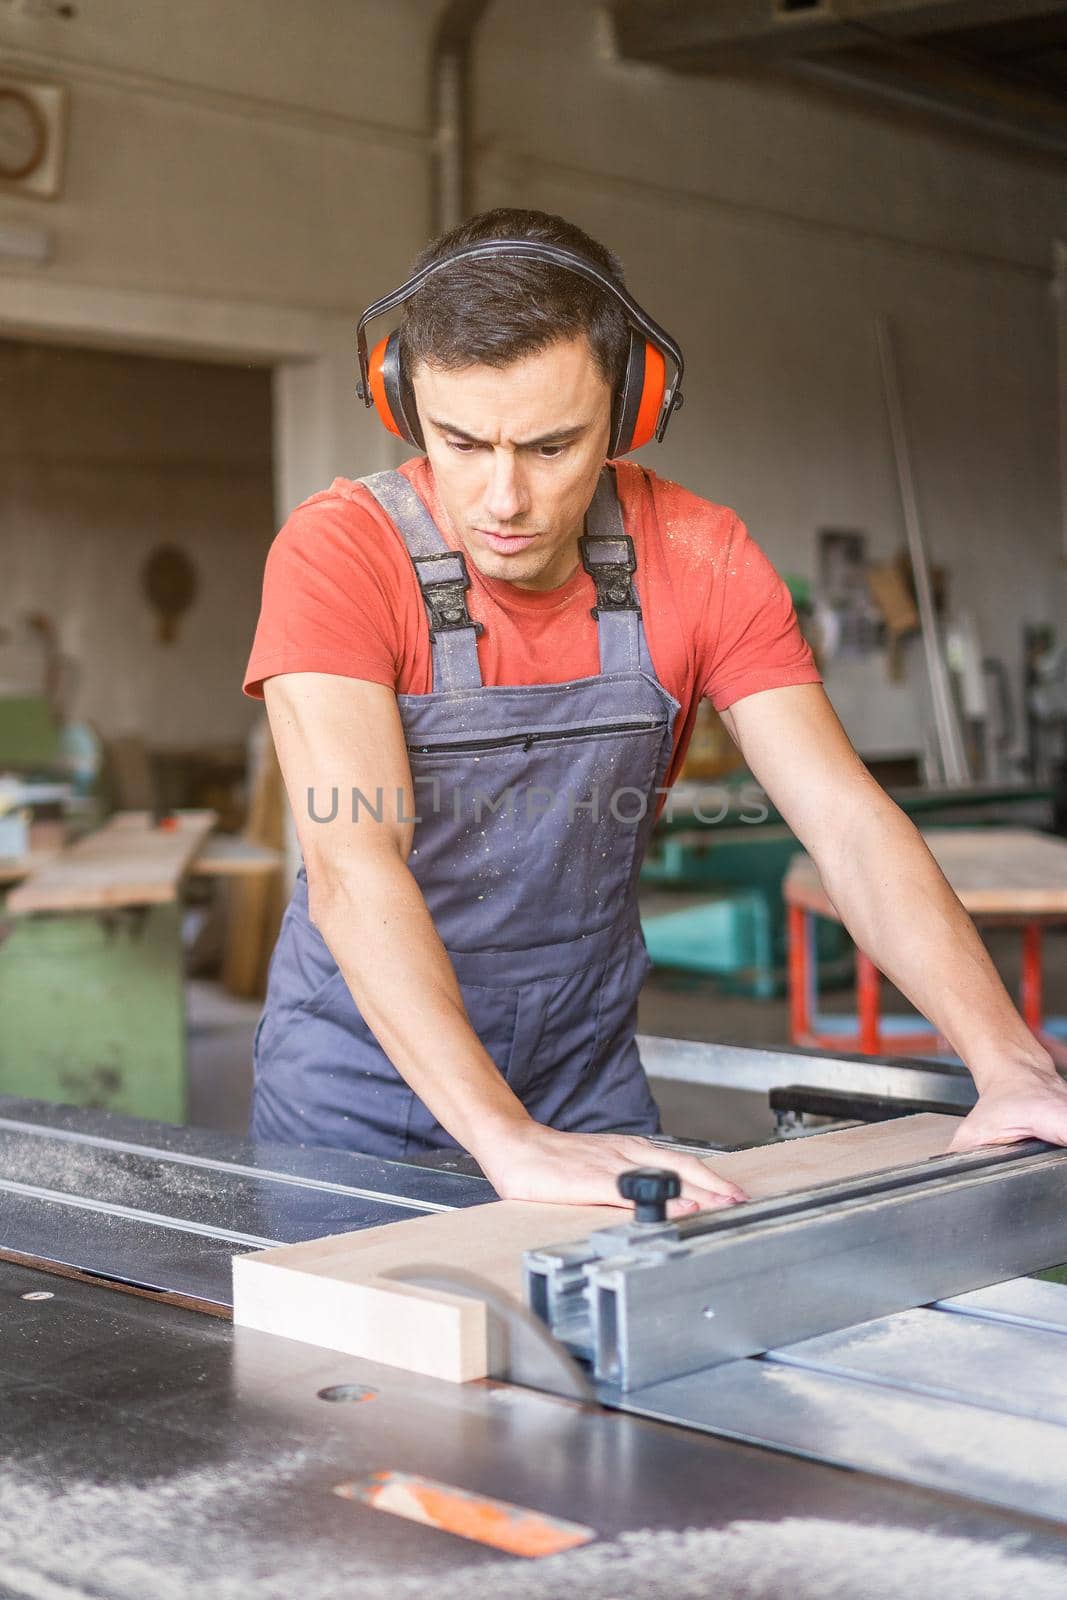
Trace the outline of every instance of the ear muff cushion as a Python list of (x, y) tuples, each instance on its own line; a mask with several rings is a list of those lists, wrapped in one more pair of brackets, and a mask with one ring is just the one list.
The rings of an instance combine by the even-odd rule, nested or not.
[(631, 331), (630, 351), (623, 383), (616, 400), (614, 429), (609, 454), (615, 457), (639, 448), (654, 436), (663, 404), (666, 380), (666, 364), (662, 352), (635, 331)]
[(384, 426), (396, 436), (422, 449), (423, 443), (415, 412), (414, 399), (404, 381), (401, 367), (399, 334), (395, 331), (376, 345), (371, 353), (368, 366), (370, 387), (375, 409)]
[(654, 437), (663, 406), (666, 386), (666, 363), (662, 352), (653, 344), (646, 342), (644, 348), (644, 370), (641, 394), (631, 440), (625, 448), (630, 450), (639, 449)]
[(629, 350), (623, 382), (616, 395), (613, 410), (613, 428), (608, 454), (611, 459), (626, 453), (632, 446), (632, 439), (639, 412), (644, 383), (645, 361), (645, 342), (631, 329)]

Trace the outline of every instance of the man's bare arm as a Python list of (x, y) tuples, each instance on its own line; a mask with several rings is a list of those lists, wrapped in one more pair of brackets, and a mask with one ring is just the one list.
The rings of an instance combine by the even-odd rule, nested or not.
[(965, 1120), (954, 1143), (956, 1148), (1030, 1137), (1067, 1144), (1067, 1091), (1047, 1052), (1018, 1015), (971, 920), (946, 881), (919, 832), (868, 773), (851, 746), (823, 690), (817, 684), (761, 692), (736, 703), (723, 717), (752, 771), (814, 859), (826, 891), (858, 945), (938, 1029), (970, 1068), (980, 1092), (980, 1103)]
[[(650, 1162), (657, 1152), (646, 1140), (629, 1136), (563, 1134), (534, 1122), (506, 1083), (469, 1023), (454, 971), (408, 863), (416, 805), (403, 730), (394, 693), (385, 686), (331, 675), (303, 673), (270, 678), (264, 686), (267, 710), (307, 869), (310, 913), (338, 965), (360, 1011), (393, 1065), (450, 1134), (479, 1161), (500, 1195), (577, 1203), (617, 1203), (614, 1178), (628, 1167)], [(741, 1190), (710, 1172), (695, 1157), (671, 1158), (683, 1178), (683, 1211), (744, 1197)], [(355, 787), (382, 816), (379, 823), (366, 805), (352, 821), (351, 792)], [(317, 823), (311, 816), (330, 817), (334, 788), (338, 791), (337, 818)]]

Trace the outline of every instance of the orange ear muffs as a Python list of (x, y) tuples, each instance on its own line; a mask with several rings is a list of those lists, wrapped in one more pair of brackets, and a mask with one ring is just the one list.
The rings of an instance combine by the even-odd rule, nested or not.
[(424, 449), (421, 429), (418, 424), (414, 398), (404, 380), (401, 366), (399, 333), (395, 331), (375, 345), (369, 357), (368, 378), (372, 402), (376, 412), (385, 427), (397, 437)]
[[(654, 344), (632, 331), (624, 380), (613, 405), (613, 427), (608, 456), (615, 458), (642, 447), (655, 437), (664, 406), (666, 386), (666, 364), (663, 354)], [(401, 363), (399, 334), (395, 331), (375, 345), (369, 356), (368, 377), (373, 406), (386, 429), (399, 438), (424, 450), (423, 438), (410, 388), (405, 382)]]
[[(654, 438), (662, 441), (673, 414), (683, 402), (684, 355), (678, 343), (640, 307), (621, 283), (578, 253), (533, 239), (484, 239), (427, 262), (399, 287), (371, 304), (359, 317), (356, 334), (360, 376), (356, 391), (367, 407), (373, 406), (385, 427), (396, 436), (425, 450), (412, 389), (403, 374), (398, 331), (379, 342), (368, 356), (366, 328), (374, 319), (405, 304), (433, 276), (458, 261), (513, 257), (544, 262), (571, 272), (595, 284), (622, 306), (630, 326), (630, 342), (625, 374), (613, 401), (609, 456), (614, 457), (641, 447)], [(669, 388), (665, 372), (668, 357), (674, 374)]]
[(630, 349), (623, 384), (616, 398), (612, 436), (608, 456), (615, 458), (645, 445), (655, 436), (664, 407), (666, 391), (666, 363), (663, 353), (650, 341), (643, 339), (636, 331), (631, 330)]

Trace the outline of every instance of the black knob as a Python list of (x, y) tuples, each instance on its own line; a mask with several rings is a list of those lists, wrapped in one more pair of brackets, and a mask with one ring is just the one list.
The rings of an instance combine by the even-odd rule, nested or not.
[(638, 1168), (622, 1173), (617, 1180), (617, 1186), (622, 1197), (634, 1203), (634, 1221), (638, 1223), (661, 1223), (666, 1220), (668, 1201), (678, 1197), (681, 1192), (681, 1179), (673, 1169)]

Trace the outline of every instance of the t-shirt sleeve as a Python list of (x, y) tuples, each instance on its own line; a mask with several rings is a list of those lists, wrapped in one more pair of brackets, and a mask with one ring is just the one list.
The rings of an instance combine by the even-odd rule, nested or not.
[(287, 672), (317, 672), (341, 675), (396, 686), (399, 649), (395, 609), (389, 602), (381, 573), (367, 555), (375, 540), (355, 537), (353, 518), (370, 520), (368, 512), (346, 500), (306, 504), (293, 513), (273, 542), (266, 561), (260, 613), (243, 687), (250, 697), (262, 698), (264, 680)]
[[(809, 646), (802, 636), (789, 590), (739, 519), (735, 518), (718, 584), (713, 586), (710, 602), (710, 658), (700, 693), (720, 712), (748, 695), (768, 689), (822, 682)], [(720, 605), (714, 607), (717, 588)], [(713, 617), (718, 609), (718, 627)]]

